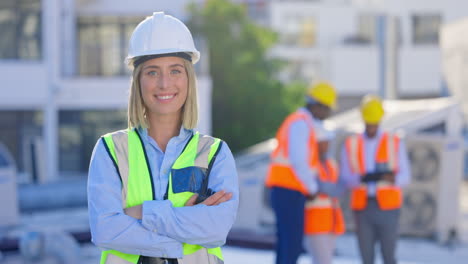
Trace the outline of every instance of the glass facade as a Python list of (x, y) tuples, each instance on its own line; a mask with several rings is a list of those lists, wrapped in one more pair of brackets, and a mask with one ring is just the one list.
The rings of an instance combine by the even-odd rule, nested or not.
[(1, 35), (0, 40), (0, 59), (13, 59), (38, 60), (42, 58), (42, 49), (41, 4), (41, 0), (0, 0), (0, 31)]
[(377, 16), (372, 14), (360, 14), (358, 17), (358, 35), (354, 42), (352, 43), (359, 44), (372, 44), (376, 43), (377, 35), (376, 36), (377, 30)]
[(33, 159), (34, 151), (31, 150), (39, 146), (39, 142), (42, 136), (43, 124), (43, 116), (41, 111), (0, 111), (0, 143), (3, 143), (12, 155), (15, 161), (20, 178), (19, 181), (25, 178), (29, 178), (32, 176), (34, 169), (34, 164)]
[(87, 172), (92, 151), (99, 137), (107, 133), (123, 129), (127, 127), (127, 115), (125, 110), (119, 111), (89, 111), (65, 110), (59, 112), (59, 169), (60, 175), (81, 175)]
[(413, 44), (426, 44), (437, 45), (439, 40), (439, 29), (441, 25), (442, 20), (440, 15), (436, 14), (422, 14), (418, 15), (413, 15), (412, 20)]
[(136, 26), (144, 17), (129, 17), (107, 16), (91, 17), (83, 16), (78, 18), (77, 26), (78, 42), (78, 67), (79, 75), (86, 76), (114, 76), (125, 75), (130, 73), (123, 61), (127, 54), (128, 44), (131, 34)]
[(316, 45), (317, 28), (317, 24), (315, 18), (311, 16), (304, 17), (297, 14), (293, 14), (285, 14), (283, 18), (284, 27), (282, 28), (281, 33), (280, 40), (282, 44), (290, 46), (308, 47), (312, 47)]

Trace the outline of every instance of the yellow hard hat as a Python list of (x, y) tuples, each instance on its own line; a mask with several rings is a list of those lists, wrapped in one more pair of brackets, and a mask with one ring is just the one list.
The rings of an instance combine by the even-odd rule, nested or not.
[(329, 83), (325, 82), (317, 82), (310, 87), (307, 94), (309, 96), (320, 103), (325, 105), (331, 108), (335, 108), (336, 104), (337, 95), (334, 86)]
[(366, 124), (379, 124), (384, 114), (383, 104), (379, 96), (373, 95), (367, 95), (362, 99), (360, 108), (362, 116), (363, 119)]

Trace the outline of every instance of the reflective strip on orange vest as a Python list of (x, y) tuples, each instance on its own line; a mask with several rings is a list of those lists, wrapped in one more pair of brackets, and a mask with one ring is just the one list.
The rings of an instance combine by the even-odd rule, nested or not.
[[(345, 232), (345, 225), (344, 220), (338, 199), (330, 197), (324, 194), (319, 194), (315, 199), (306, 202), (304, 232), (308, 235), (328, 233), (341, 234)], [(321, 181), (335, 183), (338, 181), (338, 172), (336, 164), (333, 160), (329, 160), (326, 162), (327, 170), (317, 161), (318, 165), (319, 177)]]
[[(381, 138), (378, 145), (375, 158), (376, 166), (380, 166), (383, 170), (390, 170), (397, 174), (398, 168), (398, 154), (399, 138), (396, 136), (388, 133), (384, 133)], [(366, 174), (364, 146), (364, 140), (362, 135), (354, 135), (347, 139), (346, 143), (346, 148), (350, 167), (353, 172), (362, 176)], [(377, 184), (376, 196), (380, 209), (387, 210), (397, 209), (401, 207), (402, 203), (402, 195), (401, 190), (399, 187), (392, 184), (380, 181)], [(361, 184), (360, 186), (353, 188), (351, 195), (351, 208), (354, 210), (362, 210), (366, 208), (367, 204), (367, 189), (365, 184)]]
[(309, 159), (310, 159), (310, 170), (315, 171), (312, 160), (316, 155), (317, 145), (314, 132), (313, 134), (313, 125), (309, 117), (305, 113), (295, 112), (287, 117), (278, 130), (276, 137), (278, 143), (277, 146), (271, 155), (271, 161), (267, 176), (265, 183), (267, 187), (279, 187), (288, 189), (298, 191), (304, 194), (308, 194), (308, 191), (305, 185), (299, 180), (291, 166), (288, 150), (289, 148), (289, 129), (292, 123), (299, 120), (304, 120), (308, 125), (310, 129), (309, 142), (309, 148), (311, 151)]
[(306, 209), (320, 208), (324, 208), (333, 207), (333, 202), (331, 198), (325, 195), (319, 195), (319, 196), (312, 200), (307, 201), (305, 204)]

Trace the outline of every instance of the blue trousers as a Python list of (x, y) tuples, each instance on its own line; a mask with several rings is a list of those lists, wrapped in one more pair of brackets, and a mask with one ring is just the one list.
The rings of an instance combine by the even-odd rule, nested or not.
[(303, 249), (304, 217), (305, 196), (300, 192), (282, 188), (274, 187), (271, 190), (271, 204), (275, 214), (276, 218), (277, 241), (276, 244), (276, 264), (296, 264), (297, 261)]

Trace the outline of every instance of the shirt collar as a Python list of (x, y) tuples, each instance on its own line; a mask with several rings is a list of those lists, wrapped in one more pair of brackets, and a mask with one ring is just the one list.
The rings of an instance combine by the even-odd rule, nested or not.
[[(187, 138), (193, 134), (193, 130), (184, 128), (182, 125), (177, 136), (173, 137), (177, 144), (181, 142), (184, 142)], [(148, 134), (148, 130), (147, 128), (139, 127), (138, 130), (141, 136), (143, 141), (146, 143), (153, 141), (155, 140), (151, 138), (150, 138)]]

